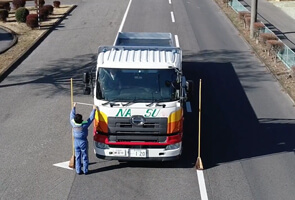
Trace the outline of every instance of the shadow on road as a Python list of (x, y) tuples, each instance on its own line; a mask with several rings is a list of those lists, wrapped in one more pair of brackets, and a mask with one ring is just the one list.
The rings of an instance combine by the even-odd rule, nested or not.
[[(27, 72), (27, 74), (22, 74), (16, 75), (12, 74), (6, 78), (10, 83), (0, 85), (0, 89), (10, 87), (16, 87), (29, 84), (38, 89), (38, 95), (44, 95), (53, 97), (56, 94), (70, 94), (70, 78), (73, 78), (74, 87), (74, 92), (76, 96), (82, 95), (84, 86), (82, 81), (82, 77), (83, 73), (91, 70), (91, 68), (96, 66), (96, 54), (88, 54), (86, 55), (82, 55), (78, 57), (72, 58), (67, 58), (55, 60), (44, 66), (43, 65), (41, 69), (39, 68)], [(46, 87), (49, 85), (51, 87)]]
[[(295, 119), (258, 119), (246, 95), (245, 91), (249, 91), (255, 89), (250, 84), (244, 83), (241, 86), (240, 80), (261, 81), (268, 81), (263, 72), (258, 73), (254, 66), (248, 61), (243, 52), (223, 51), (203, 51), (196, 55), (185, 55), (183, 65), (184, 73), (188, 80), (193, 80), (195, 84), (194, 98), (191, 103), (192, 112), (185, 112), (183, 150), (183, 154), (180, 160), (172, 162), (131, 162), (94, 170), (92, 173), (111, 170), (118, 168), (127, 167), (172, 168), (191, 168), (195, 166), (197, 155), (198, 111), (198, 98), (199, 80), (202, 79), (202, 109), (201, 130), (202, 138), (201, 155), (205, 169), (213, 167), (223, 163), (283, 152), (293, 151), (295, 147)], [(83, 95), (83, 90), (82, 76), (83, 72), (88, 71), (96, 64), (96, 55), (92, 54), (78, 56), (80, 57), (55, 60), (42, 68), (34, 71), (29, 72), (25, 75), (11, 75), (7, 77), (8, 83), (0, 85), (0, 89), (8, 87), (17, 87), (21, 85), (30, 84), (35, 85), (39, 95), (45, 95), (54, 98), (54, 95), (62, 93), (69, 94), (70, 90), (69, 83), (70, 78), (74, 78), (74, 92), (76, 96)], [(239, 65), (239, 69), (244, 68), (251, 69), (247, 72), (239, 73), (239, 78), (232, 64)]]
[[(196, 147), (197, 141), (195, 134), (197, 134), (198, 110), (198, 97), (199, 79), (202, 79), (202, 99), (201, 132), (201, 156), (205, 169), (216, 166), (222, 163), (236, 161), (261, 156), (265, 156), (276, 153), (286, 152), (290, 152), (294, 151), (295, 145), (295, 119), (258, 119), (246, 95), (245, 91), (256, 89), (249, 86), (242, 86), (240, 80), (244, 78), (253, 81), (265, 81), (267, 78), (261, 74), (246, 74), (238, 77), (231, 62), (183, 62), (184, 72), (188, 79), (193, 79), (196, 84), (195, 91), (196, 96), (195, 100), (192, 104), (193, 113), (187, 115), (186, 119), (188, 118), (185, 131), (187, 143), (189, 143), (188, 148), (192, 148), (195, 158), (197, 155)], [(198, 55), (202, 55), (205, 59), (209, 57), (213, 58), (214, 52), (204, 52)], [(237, 55), (236, 59), (242, 62), (245, 58)], [(194, 140), (194, 146), (191, 145)]]

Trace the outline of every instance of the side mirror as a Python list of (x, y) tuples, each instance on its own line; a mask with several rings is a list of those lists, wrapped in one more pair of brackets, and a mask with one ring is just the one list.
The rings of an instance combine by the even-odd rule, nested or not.
[(91, 93), (91, 89), (89, 85), (90, 85), (91, 79), (90, 74), (89, 72), (85, 72), (84, 74), (83, 72), (83, 77), (84, 89), (83, 94), (86, 95), (90, 95)]
[(181, 89), (180, 88), (180, 86), (179, 82), (178, 84), (176, 80), (172, 82), (167, 80), (165, 82), (165, 86), (168, 87), (172, 87), (176, 89), (177, 90)]
[(186, 88), (188, 100), (192, 100), (193, 99), (194, 91), (194, 82), (191, 80), (187, 80), (186, 83)]
[(83, 83), (88, 84), (90, 83), (90, 76), (89, 72), (85, 72), (84, 74), (83, 72)]
[(184, 88), (186, 87), (186, 81), (187, 83), (185, 76), (182, 76), (181, 79), (181, 87)]

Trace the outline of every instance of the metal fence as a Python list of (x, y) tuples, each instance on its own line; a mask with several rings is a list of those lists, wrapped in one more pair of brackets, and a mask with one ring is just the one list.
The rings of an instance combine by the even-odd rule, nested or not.
[[(290, 69), (291, 67), (295, 67), (295, 52), (288, 47), (288, 46), (284, 44), (284, 48), (279, 52), (278, 51), (277, 56), (285, 65), (287, 67)], [(246, 7), (237, 0), (233, 0), (228, 3), (235, 12), (248, 11), (250, 12)], [(262, 30), (262, 32), (267, 33), (272, 33), (274, 34), (271, 30), (266, 27)], [(280, 39), (279, 41), (281, 41)]]
[(228, 2), (230, 3), (229, 4), (236, 13), (237, 11), (237, 13), (241, 11), (248, 11), (248, 9), (243, 6), (238, 0), (232, 0)]

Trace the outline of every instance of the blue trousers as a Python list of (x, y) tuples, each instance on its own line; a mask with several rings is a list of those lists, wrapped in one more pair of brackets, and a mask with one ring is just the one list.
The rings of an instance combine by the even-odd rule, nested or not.
[(81, 157), (82, 159), (83, 167), (83, 171), (84, 173), (88, 173), (88, 163), (89, 165), (88, 156), (88, 141), (86, 140), (75, 139), (74, 141), (75, 155), (76, 160), (75, 165), (76, 171), (77, 173), (81, 173)]

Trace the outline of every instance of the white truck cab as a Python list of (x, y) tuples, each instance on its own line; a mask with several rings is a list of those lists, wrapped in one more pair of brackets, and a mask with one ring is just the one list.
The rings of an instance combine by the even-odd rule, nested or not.
[(183, 121), (183, 104), (187, 99), (192, 90), (193, 83), (186, 80), (182, 73), (182, 52), (180, 48), (175, 47), (172, 35), (169, 33), (147, 33), (119, 32), (114, 46), (100, 46), (98, 52), (97, 65), (94, 72), (90, 73), (84, 73), (83, 80), (85, 84), (84, 94), (88, 94), (92, 91), (94, 99), (94, 103), (98, 109), (95, 116), (93, 137), (94, 141), (94, 150), (97, 157), (106, 159), (127, 160), (158, 160), (163, 161), (176, 159), (181, 155), (182, 149)]

